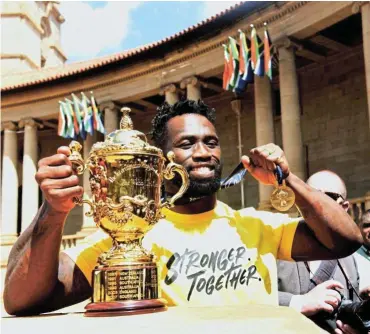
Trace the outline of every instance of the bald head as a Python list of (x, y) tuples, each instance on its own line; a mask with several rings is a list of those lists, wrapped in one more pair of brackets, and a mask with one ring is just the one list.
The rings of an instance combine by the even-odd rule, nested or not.
[(346, 187), (344, 182), (338, 175), (331, 171), (327, 170), (323, 170), (318, 172), (314, 174), (307, 180), (307, 184), (314, 188), (323, 192), (327, 192), (339, 194), (343, 197), (344, 201), (347, 197), (347, 192)]

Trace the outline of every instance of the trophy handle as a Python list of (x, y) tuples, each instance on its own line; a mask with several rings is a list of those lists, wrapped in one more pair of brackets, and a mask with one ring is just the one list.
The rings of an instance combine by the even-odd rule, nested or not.
[(174, 152), (170, 151), (169, 151), (167, 155), (167, 157), (170, 162), (166, 167), (163, 174), (164, 178), (168, 180), (173, 179), (175, 176), (175, 172), (179, 173), (181, 177), (182, 181), (182, 185), (177, 193), (167, 201), (162, 204), (161, 207), (170, 207), (174, 206), (175, 201), (181, 197), (182, 197), (188, 188), (189, 184), (189, 177), (187, 172), (185, 168), (182, 166), (174, 162), (174, 158), (175, 156)]
[[(82, 148), (82, 146), (79, 142), (75, 141), (72, 141), (69, 145), (69, 147), (71, 151), (71, 155), (69, 156), (69, 160), (70, 160), (72, 164), (72, 168), (78, 175), (82, 175), (86, 169), (86, 165), (82, 157), (80, 152)], [(90, 211), (86, 212), (85, 215), (88, 216), (92, 216), (94, 211), (94, 203), (89, 200), (76, 197), (73, 197), (73, 202), (78, 205), (82, 206), (84, 202), (90, 206)]]
[(69, 145), (69, 147), (71, 151), (71, 155), (69, 157), (70, 162), (71, 160), (72, 165), (72, 169), (77, 172), (78, 175), (82, 175), (86, 168), (86, 166), (80, 152), (82, 148), (82, 146), (79, 142), (75, 141), (72, 141)]

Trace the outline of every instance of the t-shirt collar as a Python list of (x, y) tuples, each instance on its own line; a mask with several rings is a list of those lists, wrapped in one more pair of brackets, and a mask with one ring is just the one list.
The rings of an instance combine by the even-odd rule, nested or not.
[(214, 219), (221, 218), (226, 217), (224, 218), (229, 218), (233, 217), (233, 210), (223, 203), (218, 200), (214, 209), (202, 213), (196, 214), (183, 214), (175, 212), (169, 209), (164, 208), (161, 212), (165, 215), (165, 219), (171, 221), (176, 222), (180, 221), (182, 222), (186, 222), (189, 224), (194, 223), (198, 223), (201, 221), (208, 221)]

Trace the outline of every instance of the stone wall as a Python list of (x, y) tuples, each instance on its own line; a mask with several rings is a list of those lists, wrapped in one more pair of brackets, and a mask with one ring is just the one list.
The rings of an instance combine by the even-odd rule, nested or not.
[(17, 58), (3, 58), (1, 61), (2, 75), (18, 72), (27, 71), (34, 69), (29, 63), (19, 57), (22, 55), (27, 56), (36, 66), (40, 66), (41, 53), (40, 46), (40, 32), (35, 29), (28, 21), (23, 19), (20, 17), (2, 17), (1, 48), (2, 46), (1, 55), (17, 55)]
[[(2, 1), (0, 10), (2, 23), (1, 38), (1, 53), (2, 57), (1, 62), (2, 75), (25, 72), (46, 66), (47, 67), (63, 65), (65, 61), (64, 56), (57, 52), (53, 46), (57, 46), (61, 50), (60, 41), (60, 31), (62, 19), (58, 9), (59, 5), (57, 2), (17, 1)], [(29, 61), (23, 58), (27, 57)]]
[(370, 190), (370, 141), (369, 122), (367, 112), (367, 107), (364, 62), (362, 50), (358, 54), (346, 59), (327, 64), (308, 71), (302, 72), (299, 76), (301, 95), (303, 143), (307, 146), (308, 154), (308, 169), (309, 175), (321, 169), (329, 169), (339, 174), (344, 180), (347, 185), (349, 198), (362, 196)]

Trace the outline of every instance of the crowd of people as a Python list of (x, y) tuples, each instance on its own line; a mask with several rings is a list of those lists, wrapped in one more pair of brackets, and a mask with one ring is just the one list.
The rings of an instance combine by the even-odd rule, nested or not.
[[(143, 245), (158, 258), (160, 284), (162, 296), (170, 306), (205, 305), (203, 306), (257, 303), (288, 306), (310, 318), (318, 325), (330, 332), (343, 333), (360, 333), (364, 329), (343, 320), (336, 320), (334, 315), (344, 300), (359, 302), (370, 298), (370, 211), (366, 212), (358, 225), (349, 217), (346, 186), (339, 176), (329, 170), (313, 174), (306, 183), (297, 177), (290, 169), (288, 160), (280, 147), (271, 143), (253, 149), (241, 158), (245, 168), (257, 181), (267, 185), (276, 185), (275, 169), (279, 166), (286, 184), (294, 191), (296, 204), (303, 216), (298, 218), (291, 218), (284, 214), (260, 211), (253, 208), (233, 209), (216, 198), (220, 187), (222, 168), (221, 148), (215, 125), (215, 110), (200, 101), (181, 100), (173, 105), (163, 103), (152, 122), (152, 140), (165, 153), (174, 151), (175, 161), (185, 167), (189, 174), (190, 184), (185, 196), (176, 202), (173, 208), (162, 210), (165, 216), (144, 236)], [(79, 246), (60, 252), (64, 224), (69, 213), (74, 206), (73, 197), (82, 195), (83, 190), (68, 158), (71, 153), (68, 147), (60, 147), (55, 155), (41, 159), (36, 177), (45, 199), (31, 225), (20, 235), (9, 256), (4, 296), (4, 301), (7, 312), (14, 315), (29, 315), (52, 311), (85, 300), (91, 296), (91, 275), (100, 254), (112, 247), (111, 239), (100, 230), (89, 236)], [(170, 195), (177, 192), (179, 185), (176, 181), (165, 181), (165, 192)], [(210, 258), (218, 259), (211, 263)]]

